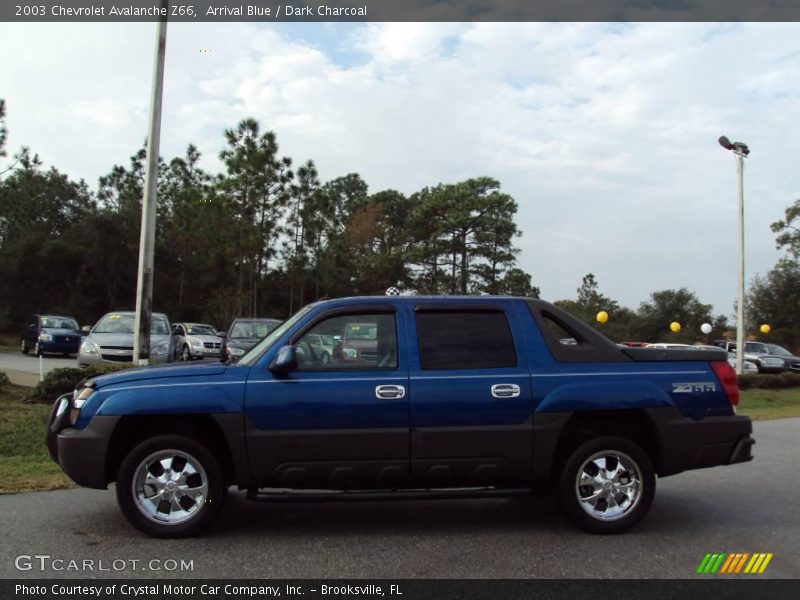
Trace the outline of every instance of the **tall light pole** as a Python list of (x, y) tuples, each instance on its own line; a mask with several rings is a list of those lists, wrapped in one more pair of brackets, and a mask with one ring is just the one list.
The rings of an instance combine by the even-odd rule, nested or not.
[(738, 251), (738, 289), (737, 312), (737, 334), (736, 371), (738, 375), (743, 375), (744, 352), (745, 342), (744, 337), (745, 317), (744, 319), (745, 289), (744, 243), (744, 159), (749, 155), (750, 151), (747, 145), (741, 142), (731, 142), (727, 137), (721, 136), (718, 141), (722, 147), (733, 152), (736, 157), (739, 185), (738, 220), (738, 234), (739, 238)]
[[(152, 91), (146, 154), (147, 160), (140, 234), (139, 263), (137, 282), (137, 296), (134, 329), (137, 333), (134, 338), (133, 358), (140, 367), (149, 365), (152, 310), (154, 253), (156, 221), (158, 166), (164, 69), (166, 43), (166, 16), (158, 21), (152, 87)], [(162, 14), (168, 14), (168, 0), (161, 0)]]

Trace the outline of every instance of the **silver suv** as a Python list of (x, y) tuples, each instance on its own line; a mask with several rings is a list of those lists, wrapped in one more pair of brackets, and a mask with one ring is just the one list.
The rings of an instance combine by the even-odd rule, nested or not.
[(199, 323), (178, 323), (173, 326), (172, 335), (175, 360), (186, 361), (208, 357), (218, 359), (220, 355), (222, 339), (212, 325)]

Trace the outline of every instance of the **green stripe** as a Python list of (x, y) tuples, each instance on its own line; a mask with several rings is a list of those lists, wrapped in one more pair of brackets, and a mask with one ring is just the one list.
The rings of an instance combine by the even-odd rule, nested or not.
[(711, 557), (704, 570), (704, 573), (710, 573), (711, 569), (713, 565), (716, 561), (718, 554), (714, 553)]
[(710, 557), (711, 559), (711, 554), (707, 553), (697, 569), (697, 573), (705, 572), (704, 571), (704, 569), (709, 561)]
[(717, 571), (720, 567), (722, 565), (723, 561), (727, 555), (726, 553), (721, 553), (718, 558), (711, 571), (712, 574), (717, 572)]

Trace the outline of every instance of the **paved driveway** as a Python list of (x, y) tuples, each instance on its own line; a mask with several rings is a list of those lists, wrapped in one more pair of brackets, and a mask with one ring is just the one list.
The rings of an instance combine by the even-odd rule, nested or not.
[[(7, 352), (0, 352), (0, 371), (5, 372), (14, 384), (34, 386), (39, 381), (40, 365), (40, 359), (32, 354), (25, 355), (20, 352), (13, 353)], [(78, 367), (76, 358), (65, 358), (53, 356), (46, 356), (41, 359), (42, 372), (46, 375), (50, 371), (56, 368)]]
[[(657, 496), (649, 516), (634, 530), (621, 536), (592, 536), (571, 528), (548, 497), (503, 499), (344, 503), (260, 504), (246, 501), (242, 492), (233, 492), (214, 529), (203, 537), (185, 540), (153, 540), (132, 529), (118, 512), (114, 492), (79, 489), (0, 496), (0, 530), (2, 534), (0, 577), (45, 577), (84, 576), (92, 573), (32, 569), (21, 573), (14, 566), (14, 556), (43, 554), (58, 558), (127, 561), (119, 576), (319, 578), (342, 577), (416, 578), (607, 577), (637, 578), (664, 577), (691, 578), (706, 552), (774, 552), (774, 558), (763, 577), (800, 577), (800, 520), (797, 509), (800, 448), (800, 418), (755, 423), (755, 460), (751, 463), (686, 473), (658, 481)], [(168, 572), (148, 569), (147, 560), (193, 560), (192, 571)]]

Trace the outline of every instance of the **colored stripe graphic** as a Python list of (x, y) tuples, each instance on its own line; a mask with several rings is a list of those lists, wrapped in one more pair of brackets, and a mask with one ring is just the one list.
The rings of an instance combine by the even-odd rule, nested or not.
[(771, 560), (773, 556), (773, 553), (768, 553), (765, 558), (758, 572), (759, 573), (763, 573)]
[(757, 561), (759, 560), (760, 554), (757, 553), (752, 555), (752, 557), (748, 563), (744, 570), (744, 573), (751, 573), (752, 569), (756, 562)]
[(713, 574), (738, 574), (742, 572), (749, 574), (760, 574), (764, 572), (773, 557), (773, 553), (706, 553), (704, 557), (697, 568), (696, 573)]
[(709, 561), (710, 561), (711, 555), (712, 554), (707, 553), (701, 562), (697, 569), (696, 573), (701, 573), (705, 572), (705, 568)]
[(719, 573), (730, 573), (730, 568), (735, 561), (737, 555), (732, 553), (733, 554), (729, 554), (727, 559), (724, 563)]
[(749, 553), (743, 553), (736, 567), (735, 572), (736, 573), (738, 574), (741, 570), (742, 569), (745, 562), (749, 556)]
[(720, 553), (710, 572), (713, 574), (717, 572), (722, 563), (726, 556), (726, 553)]

